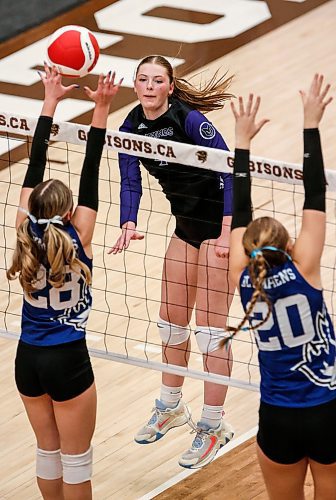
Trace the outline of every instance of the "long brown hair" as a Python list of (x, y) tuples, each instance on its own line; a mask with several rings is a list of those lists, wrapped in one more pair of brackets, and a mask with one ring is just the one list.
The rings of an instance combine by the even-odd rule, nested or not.
[[(38, 274), (42, 263), (48, 264), (50, 268), (47, 278), (48, 283), (56, 288), (62, 287), (65, 281), (66, 265), (79, 274), (83, 271), (87, 284), (91, 284), (91, 274), (89, 268), (78, 259), (73, 241), (68, 233), (60, 226), (52, 223), (46, 225), (45, 231), (41, 225), (42, 235), (40, 239), (31, 229), (29, 216), (27, 217), (17, 230), (17, 238), (16, 247), (14, 251), (12, 264), (7, 272), (7, 278), (12, 281), (18, 277), (23, 290), (31, 297), (31, 293), (35, 291), (39, 279)], [(60, 180), (51, 179), (38, 184), (34, 189), (29, 197), (28, 208), (29, 212), (36, 220), (53, 218), (58, 215), (63, 216), (72, 210), (73, 202), (71, 190)]]
[(167, 59), (160, 55), (149, 55), (141, 60), (136, 70), (136, 77), (141, 66), (148, 63), (161, 65), (166, 70), (170, 83), (174, 83), (174, 88), (172, 96), (185, 102), (194, 108), (204, 113), (223, 108), (225, 102), (233, 97), (233, 94), (226, 92), (232, 81), (234, 75), (227, 77), (226, 73), (222, 76), (218, 78), (218, 69), (209, 81), (202, 87), (197, 88), (185, 79), (174, 76), (172, 67)]
[[(251, 222), (247, 227), (242, 241), (246, 255), (249, 257), (248, 270), (252, 285), (254, 289), (249, 305), (242, 320), (237, 327), (230, 327), (227, 329), (235, 334), (242, 328), (250, 316), (257, 301), (262, 301), (266, 303), (268, 307), (268, 311), (266, 317), (253, 327), (258, 328), (268, 320), (272, 311), (272, 304), (263, 286), (267, 273), (270, 268), (284, 263), (288, 257), (285, 252), (290, 239), (287, 229), (281, 223), (275, 219), (270, 217), (261, 217)], [(266, 246), (276, 247), (279, 251), (265, 249), (259, 250)]]

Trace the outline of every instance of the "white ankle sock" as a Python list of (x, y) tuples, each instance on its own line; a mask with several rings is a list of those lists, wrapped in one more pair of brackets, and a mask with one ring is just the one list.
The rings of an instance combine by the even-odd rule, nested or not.
[(201, 416), (201, 422), (208, 424), (211, 428), (217, 428), (221, 422), (222, 418), (224, 414), (223, 406), (213, 406), (204, 404)]
[(176, 407), (182, 396), (182, 386), (178, 387), (173, 387), (165, 386), (164, 384), (161, 385), (160, 400), (163, 404), (165, 404), (168, 408), (172, 408)]

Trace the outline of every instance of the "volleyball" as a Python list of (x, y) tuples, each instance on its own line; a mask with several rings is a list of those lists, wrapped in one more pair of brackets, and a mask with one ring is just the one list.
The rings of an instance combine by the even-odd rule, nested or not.
[(47, 50), (47, 61), (51, 66), (55, 65), (62, 76), (70, 77), (82, 77), (88, 74), (96, 65), (99, 55), (99, 45), (93, 33), (84, 27), (73, 25), (69, 25), (58, 29), (49, 38)]

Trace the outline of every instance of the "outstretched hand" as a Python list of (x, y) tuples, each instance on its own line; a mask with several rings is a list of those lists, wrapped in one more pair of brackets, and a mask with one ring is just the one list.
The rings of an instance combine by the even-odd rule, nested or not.
[(122, 83), (123, 78), (117, 83), (115, 83), (115, 72), (109, 71), (106, 76), (100, 73), (98, 80), (97, 88), (94, 90), (87, 86), (83, 88), (87, 96), (97, 104), (95, 105), (109, 106), (111, 102), (117, 93)]
[(107, 75), (100, 74), (98, 80), (97, 88), (93, 90), (89, 87), (84, 87), (84, 91), (89, 98), (95, 102), (95, 108), (93, 113), (91, 125), (100, 128), (106, 128), (110, 105), (112, 101), (119, 89), (123, 80), (122, 78), (116, 85), (115, 80), (115, 72), (109, 71)]
[(142, 240), (145, 236), (137, 232), (135, 223), (131, 221), (127, 221), (129, 222), (124, 223), (122, 227), (122, 232), (116, 242), (111, 249), (107, 250), (109, 254), (115, 254), (119, 253), (128, 248), (131, 240)]
[(304, 128), (317, 128), (323, 115), (324, 111), (328, 104), (332, 101), (332, 97), (326, 97), (330, 89), (330, 84), (324, 85), (326, 87), (322, 88), (324, 76), (320, 74), (315, 74), (312, 81), (309, 89), (307, 93), (301, 89), (299, 92), (301, 96), (304, 110)]
[(231, 108), (236, 121), (235, 131), (236, 141), (236, 148), (245, 149), (250, 149), (250, 141), (269, 120), (267, 119), (263, 119), (256, 123), (256, 117), (260, 104), (260, 99), (259, 95), (255, 100), (253, 94), (250, 94), (245, 107), (243, 98), (239, 96), (239, 109), (237, 110), (233, 101), (231, 101)]
[(50, 67), (45, 61), (44, 66), (44, 73), (38, 72), (45, 89), (45, 95), (43, 107), (41, 115), (53, 116), (56, 107), (59, 101), (74, 89), (80, 87), (76, 84), (66, 86), (62, 84), (62, 76), (55, 66)]

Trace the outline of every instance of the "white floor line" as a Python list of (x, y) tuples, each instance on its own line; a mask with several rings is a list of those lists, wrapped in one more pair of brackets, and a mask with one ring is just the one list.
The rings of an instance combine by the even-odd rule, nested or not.
[[(150, 500), (164, 491), (191, 475), (200, 470), (201, 469), (186, 469), (156, 488), (150, 492), (137, 499), (139, 500)], [(215, 460), (222, 456), (246, 441), (257, 434), (257, 427), (254, 427), (248, 431), (237, 438), (232, 440), (226, 445), (222, 447), (216, 455)]]
[(160, 353), (162, 352), (162, 347), (160, 346), (152, 345), (144, 343), (140, 344), (138, 344), (133, 347), (133, 349), (138, 350), (143, 352)]
[(95, 342), (99, 342), (101, 340), (101, 336), (94, 334), (90, 333), (86, 333), (86, 338), (87, 340), (91, 340)]

